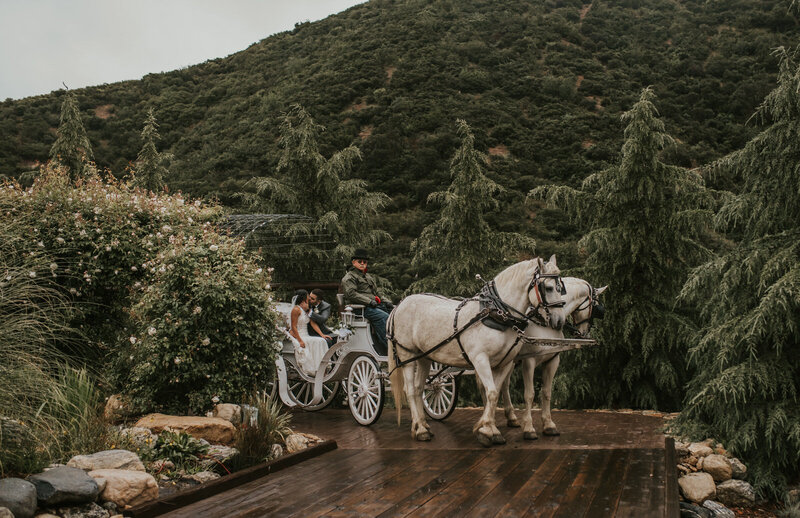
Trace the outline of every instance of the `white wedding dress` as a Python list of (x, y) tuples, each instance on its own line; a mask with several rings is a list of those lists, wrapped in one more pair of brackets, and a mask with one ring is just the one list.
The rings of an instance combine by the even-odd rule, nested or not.
[[(300, 308), (301, 310), (297, 320), (297, 330), (306, 347), (301, 347), (298, 341), (292, 337), (295, 350), (295, 356), (297, 363), (304, 372), (310, 376), (315, 376), (317, 370), (323, 357), (326, 353), (328, 349), (327, 342), (324, 338), (316, 336), (309, 336), (307, 329), (310, 318), (306, 312)], [(289, 324), (291, 330), (291, 311), (289, 317), (290, 321)]]

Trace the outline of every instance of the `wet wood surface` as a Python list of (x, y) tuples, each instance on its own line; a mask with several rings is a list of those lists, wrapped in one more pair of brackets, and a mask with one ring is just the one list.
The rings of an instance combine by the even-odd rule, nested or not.
[(398, 428), (394, 411), (388, 409), (377, 423), (368, 428), (357, 425), (346, 410), (328, 410), (315, 413), (298, 412), (293, 415), (292, 428), (337, 441), (338, 448), (269, 476), (258, 479), (163, 515), (171, 517), (354, 516), (460, 516), (623, 517), (677, 517), (676, 470), (668, 467), (667, 453), (673, 444), (661, 432), (664, 422), (659, 416), (597, 412), (553, 411), (553, 417), (562, 435), (524, 442), (520, 428), (506, 429), (500, 412), (497, 421), (508, 442), (504, 445), (484, 449), (475, 441), (471, 430), (480, 413), (474, 409), (458, 409), (444, 422), (430, 422), (435, 436), (431, 442), (419, 443), (410, 437), (409, 415), (404, 412), (402, 425)]

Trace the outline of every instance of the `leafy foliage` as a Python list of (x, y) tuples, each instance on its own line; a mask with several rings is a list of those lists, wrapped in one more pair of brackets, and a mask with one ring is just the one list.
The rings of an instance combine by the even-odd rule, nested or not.
[(269, 379), (278, 344), (277, 315), (270, 309), (271, 301), (268, 273), (258, 266), (245, 251), (244, 244), (208, 231), (202, 236), (174, 234), (169, 252), (162, 252), (144, 266), (155, 271), (153, 279), (143, 290), (132, 310), (135, 330), (127, 342), (129, 346), (120, 348), (114, 366), (115, 378), (128, 392), (135, 407), (139, 409), (198, 413), (210, 407), (214, 396), (227, 400), (240, 400), (255, 388), (264, 387)]
[(596, 283), (610, 284), (611, 289), (605, 300), (608, 316), (596, 326), (595, 335), (604, 346), (578, 352), (562, 367), (560, 387), (571, 406), (633, 406), (641, 408), (678, 409), (688, 377), (684, 359), (689, 346), (686, 315), (673, 308), (675, 298), (693, 262), (708, 256), (708, 251), (697, 241), (711, 215), (701, 209), (711, 201), (698, 174), (660, 161), (659, 153), (670, 141), (653, 103), (654, 93), (648, 88), (643, 90), (639, 100), (621, 119), (627, 123), (620, 163), (587, 178), (578, 190), (565, 186), (539, 187), (531, 195), (546, 198), (549, 203), (563, 207), (573, 221), (589, 230), (579, 243), (588, 253), (585, 266), (587, 278)]
[(165, 164), (170, 157), (158, 152), (155, 143), (160, 137), (157, 127), (158, 127), (152, 108), (149, 108), (148, 115), (141, 135), (143, 142), (143, 146), (138, 155), (133, 176), (131, 183), (134, 187), (138, 187), (152, 191), (156, 191), (163, 190), (166, 185), (165, 180), (169, 173)]
[(61, 107), (60, 125), (57, 131), (57, 137), (50, 150), (50, 158), (63, 165), (68, 169), (70, 177), (73, 181), (86, 178), (91, 175), (91, 168), (88, 163), (93, 157), (92, 147), (81, 120), (77, 99), (73, 92), (68, 91), (64, 97)]
[(742, 239), (724, 254), (695, 269), (682, 291), (682, 299), (698, 304), (703, 325), (690, 352), (690, 359), (699, 372), (689, 386), (689, 395), (677, 425), (685, 432), (716, 437), (746, 462), (756, 488), (773, 496), (780, 496), (782, 488), (800, 475), (800, 360), (796, 354), (800, 344), (800, 186), (797, 165), (800, 161), (800, 69), (797, 51), (791, 53), (779, 48), (780, 70), (777, 87), (764, 99), (756, 115), (764, 125), (764, 129), (741, 149), (715, 162), (710, 168), (714, 173), (740, 179), (742, 191), (728, 197), (716, 216), (716, 225)]
[(169, 460), (174, 463), (177, 469), (181, 469), (190, 468), (198, 463), (203, 455), (208, 452), (209, 446), (192, 437), (191, 435), (184, 431), (178, 431), (164, 430), (159, 435), (150, 454), (154, 459), (162, 459)]
[(454, 180), (447, 191), (436, 192), (429, 195), (429, 202), (439, 203), (442, 207), (438, 220), (424, 228), (419, 238), (412, 242), (412, 249), (415, 253), (412, 264), (422, 270), (421, 277), (410, 286), (409, 291), (428, 291), (452, 295), (470, 296), (481, 286), (474, 276), (478, 273), (488, 275), (500, 265), (507, 263), (508, 255), (523, 250), (533, 253), (535, 245), (533, 240), (516, 233), (494, 231), (485, 220), (486, 212), (498, 209), (499, 204), (495, 196), (502, 188), (486, 176), (482, 169), (487, 157), (475, 149), (475, 138), (466, 121), (458, 120), (457, 127), (463, 142), (451, 161), (451, 176)]

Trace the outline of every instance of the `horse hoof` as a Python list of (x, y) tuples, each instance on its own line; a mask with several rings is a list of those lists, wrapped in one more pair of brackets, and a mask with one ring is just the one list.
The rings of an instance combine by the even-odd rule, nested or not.
[(492, 446), (492, 439), (482, 434), (478, 433), (477, 432), (476, 437), (477, 439), (480, 444), (485, 447), (489, 447)]
[(418, 434), (415, 437), (417, 441), (430, 441), (432, 438), (432, 434), (426, 431)]
[(546, 428), (543, 430), (543, 434), (547, 436), (559, 436), (560, 432), (556, 429), (558, 428)]
[(526, 440), (537, 440), (538, 438), (536, 432), (524, 432), (523, 435), (523, 439)]
[(506, 439), (500, 434), (494, 434), (491, 439), (493, 444), (498, 445), (506, 444)]
[(514, 419), (511, 419), (507, 420), (507, 427), (512, 428), (516, 428), (520, 427), (518, 420)]

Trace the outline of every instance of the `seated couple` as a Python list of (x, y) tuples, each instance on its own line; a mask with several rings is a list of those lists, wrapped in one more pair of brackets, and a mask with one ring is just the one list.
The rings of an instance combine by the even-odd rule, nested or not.
[(374, 278), (366, 272), (369, 258), (365, 249), (356, 249), (351, 259), (351, 265), (341, 282), (345, 304), (355, 304), (364, 305), (364, 316), (370, 323), (374, 332), (375, 343), (374, 348), (379, 355), (386, 356), (388, 350), (386, 336), (386, 324), (389, 314), (394, 306), (388, 298), (380, 295)]
[(292, 306), (289, 316), (289, 332), (293, 340), (295, 348), (295, 357), (298, 364), (305, 373), (311, 376), (315, 375), (319, 365), (328, 348), (336, 342), (338, 338), (325, 326), (325, 322), (331, 315), (331, 305), (322, 300), (322, 290), (316, 289), (309, 293), (305, 290), (297, 290), (292, 300)]

